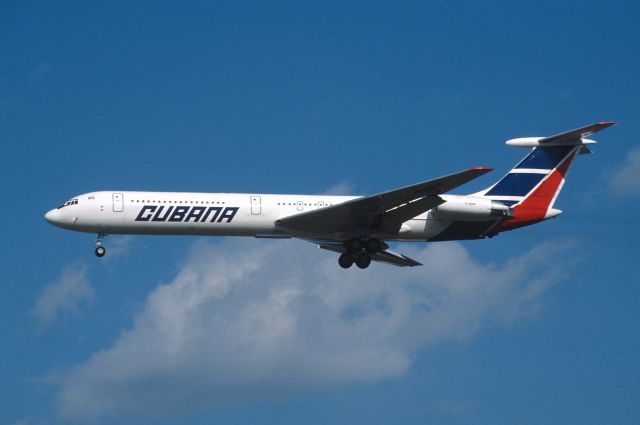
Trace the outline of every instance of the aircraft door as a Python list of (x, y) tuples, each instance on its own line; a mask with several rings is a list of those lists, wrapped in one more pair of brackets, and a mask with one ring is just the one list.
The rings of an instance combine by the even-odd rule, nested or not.
[(261, 213), (261, 197), (259, 196), (251, 196), (251, 214), (254, 215), (260, 215)]
[(113, 204), (113, 211), (116, 212), (122, 212), (124, 209), (123, 193), (114, 193), (112, 194)]

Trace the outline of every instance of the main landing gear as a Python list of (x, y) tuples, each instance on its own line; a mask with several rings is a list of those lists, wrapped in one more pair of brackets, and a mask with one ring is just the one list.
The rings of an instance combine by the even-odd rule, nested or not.
[(363, 269), (367, 268), (371, 262), (371, 255), (375, 254), (381, 250), (382, 245), (378, 239), (372, 238), (364, 240), (359, 238), (355, 238), (344, 242), (344, 245), (346, 252), (340, 255), (338, 262), (341, 267), (346, 269), (351, 267), (355, 263), (358, 268)]
[(103, 257), (106, 253), (106, 249), (103, 245), (103, 239), (108, 235), (102, 234), (98, 234), (96, 240), (96, 244), (95, 255), (98, 257)]

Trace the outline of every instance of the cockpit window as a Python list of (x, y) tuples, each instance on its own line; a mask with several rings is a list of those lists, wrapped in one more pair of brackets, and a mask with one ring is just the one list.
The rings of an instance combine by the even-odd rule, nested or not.
[(64, 207), (72, 205), (76, 205), (78, 204), (78, 200), (76, 197), (65, 202), (56, 209), (59, 209), (64, 208)]

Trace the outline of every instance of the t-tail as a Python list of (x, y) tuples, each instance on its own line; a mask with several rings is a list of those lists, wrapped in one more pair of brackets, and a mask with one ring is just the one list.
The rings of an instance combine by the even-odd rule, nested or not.
[(592, 153), (588, 146), (597, 142), (586, 138), (596, 132), (615, 124), (611, 122), (600, 122), (594, 124), (548, 137), (531, 137), (508, 140), (506, 145), (532, 148), (528, 155), (522, 160), (505, 176), (491, 187), (476, 194), (508, 206), (506, 217), (492, 229), (491, 234), (528, 225), (557, 216), (562, 212), (553, 206), (563, 186), (570, 166), (577, 155)]

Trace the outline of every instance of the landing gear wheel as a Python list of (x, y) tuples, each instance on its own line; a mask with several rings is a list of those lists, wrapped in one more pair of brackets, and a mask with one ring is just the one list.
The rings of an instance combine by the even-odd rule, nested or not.
[(362, 248), (363, 244), (362, 240), (358, 238), (354, 238), (345, 242), (344, 246), (348, 252), (355, 253), (359, 252)]
[(108, 235), (104, 234), (98, 234), (96, 240), (96, 244), (95, 255), (98, 257), (102, 257), (106, 254), (106, 250), (103, 245), (103, 239)]
[(375, 238), (371, 238), (366, 241), (364, 245), (366, 251), (370, 254), (375, 254), (381, 250), (381, 245), (379, 240)]
[(361, 269), (365, 269), (369, 266), (371, 262), (371, 258), (369, 254), (365, 252), (362, 252), (355, 257), (355, 262), (357, 266)]
[(340, 255), (338, 262), (341, 267), (345, 269), (349, 268), (353, 265), (354, 261), (354, 260), (353, 256), (346, 253), (344, 253)]
[(103, 257), (106, 253), (106, 249), (102, 246), (98, 246), (95, 250), (95, 255), (98, 257)]

